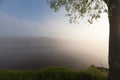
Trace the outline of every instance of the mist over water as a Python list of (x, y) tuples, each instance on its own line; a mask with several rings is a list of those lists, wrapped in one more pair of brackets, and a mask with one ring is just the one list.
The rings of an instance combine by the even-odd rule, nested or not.
[[(54, 66), (66, 67), (78, 69), (81, 68), (85, 68), (93, 64), (96, 65), (101, 64), (96, 62), (100, 62), (101, 61), (97, 61), (95, 55), (89, 55), (83, 51), (82, 50), (82, 44), (77, 43), (59, 39), (52, 38), (34, 37), (15, 37), (13, 38), (0, 38), (0, 69), (37, 69), (45, 67)], [(108, 63), (102, 63), (102, 65), (106, 65)], [(96, 54), (97, 56), (97, 53)]]

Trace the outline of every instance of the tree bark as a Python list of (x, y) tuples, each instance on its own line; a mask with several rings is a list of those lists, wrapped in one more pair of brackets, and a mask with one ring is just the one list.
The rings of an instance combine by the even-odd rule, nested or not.
[(110, 14), (113, 14), (109, 16), (110, 27), (110, 31), (109, 44), (109, 80), (120, 80), (120, 0), (109, 0), (108, 9), (109, 12), (110, 10)]

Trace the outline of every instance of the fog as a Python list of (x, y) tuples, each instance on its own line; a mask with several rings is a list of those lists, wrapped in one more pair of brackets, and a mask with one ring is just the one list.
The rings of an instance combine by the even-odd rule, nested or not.
[[(45, 67), (54, 66), (56, 66), (67, 67), (76, 69), (85, 68), (91, 65), (101, 66), (108, 67), (107, 65), (107, 61), (106, 54), (103, 58), (102, 54), (96, 53), (94, 53), (94, 50), (92, 54), (86, 45), (86, 51), (85, 49), (85, 44), (81, 42), (81, 43), (73, 41), (69, 41), (69, 40), (53, 38), (41, 37), (15, 37), (9, 38), (11, 37), (7, 37), (5, 38), (0, 38), (0, 69), (37, 69)], [(90, 49), (92, 49), (91, 47)]]

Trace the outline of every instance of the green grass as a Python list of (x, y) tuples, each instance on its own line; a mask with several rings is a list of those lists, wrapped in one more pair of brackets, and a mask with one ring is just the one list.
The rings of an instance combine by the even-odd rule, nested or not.
[(83, 70), (74, 70), (66, 68), (52, 67), (42, 69), (38, 70), (32, 70), (34, 71), (30, 70), (21, 71), (7, 70), (1, 70), (0, 73), (0, 80), (107, 80), (107, 76), (108, 76), (107, 72), (103, 72), (97, 69), (96, 67), (92, 66), (87, 69)]

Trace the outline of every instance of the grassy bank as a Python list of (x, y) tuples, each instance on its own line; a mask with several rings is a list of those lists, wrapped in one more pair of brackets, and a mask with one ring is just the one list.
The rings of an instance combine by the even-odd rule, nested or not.
[(34, 71), (30, 70), (21, 71), (5, 70), (1, 70), (0, 73), (0, 80), (107, 80), (107, 76), (108, 76), (106, 71), (102, 71), (97, 68), (93, 66), (89, 67), (88, 69), (82, 70), (74, 70), (66, 68), (60, 68), (56, 67), (46, 68), (38, 70), (32, 70)]

